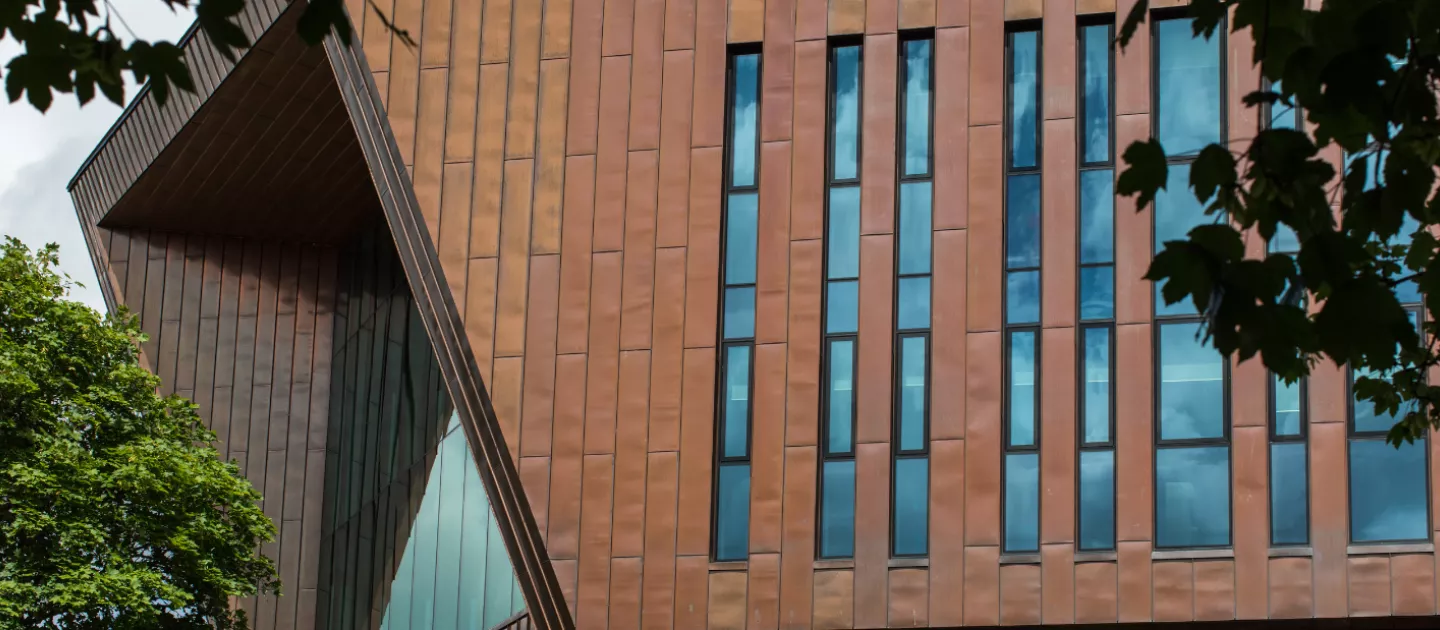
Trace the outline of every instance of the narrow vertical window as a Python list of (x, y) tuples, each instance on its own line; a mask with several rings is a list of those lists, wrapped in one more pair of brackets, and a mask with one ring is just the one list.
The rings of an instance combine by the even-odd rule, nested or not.
[(1080, 131), (1079, 214), (1078, 242), (1080, 423), (1079, 430), (1078, 534), (1079, 550), (1087, 551), (1115, 549), (1115, 462), (1113, 382), (1114, 366), (1114, 192), (1112, 115), (1113, 17), (1105, 22), (1081, 26), (1078, 33)]
[(722, 258), (722, 318), (718, 373), (720, 386), (716, 447), (717, 467), (714, 513), (714, 556), (717, 561), (743, 560), (748, 557), (750, 482), (750, 441), (752, 413), (753, 366), (758, 195), (757, 157), (759, 146), (758, 135), (760, 54), (731, 54), (729, 62), (725, 194)]
[(1003, 552), (1028, 553), (1039, 551), (1039, 376), (1041, 228), (1040, 123), (1040, 32), (1033, 30), (1007, 32), (1006, 48), (1008, 137), (1006, 158), (1005, 239), (1005, 375)]
[[(1210, 346), (1202, 332), (1203, 319), (1189, 300), (1167, 305), (1155, 285), (1156, 424), (1155, 487), (1156, 546), (1162, 548), (1226, 547), (1231, 545), (1230, 439), (1227, 361)], [(1191, 162), (1202, 147), (1222, 140), (1223, 27), (1210, 38), (1194, 35), (1189, 17), (1153, 21), (1155, 79), (1157, 83), (1153, 131), (1171, 160), (1167, 185), (1154, 201), (1154, 245), (1158, 253), (1167, 241), (1185, 239), (1193, 227), (1216, 219), (1205, 215), (1206, 204), (1197, 200), (1188, 185)]]
[(854, 430), (856, 422), (855, 383), (857, 350), (860, 219), (859, 156), (861, 53), (860, 45), (836, 45), (829, 50), (829, 108), (827, 176), (829, 181), (826, 217), (826, 235), (822, 405), (822, 424), (818, 554), (822, 558), (851, 558), (854, 552), (855, 493), (855, 463)]
[(932, 102), (933, 40), (916, 38), (901, 41), (899, 111), (903, 112), (899, 142), (901, 158), (896, 256), (895, 423), (892, 445), (894, 457), (892, 531), (894, 556), (924, 556), (928, 551), (928, 529), (929, 471), (928, 444), (932, 242), (932, 175), (930, 141)]
[[(1306, 400), (1307, 380), (1302, 378), (1290, 384), (1277, 375), (1271, 374), (1269, 380), (1270, 474), (1270, 517), (1272, 546), (1297, 546), (1309, 544), (1309, 502)], [(1299, 246), (1295, 233), (1283, 224), (1268, 244), (1269, 253), (1297, 257)]]

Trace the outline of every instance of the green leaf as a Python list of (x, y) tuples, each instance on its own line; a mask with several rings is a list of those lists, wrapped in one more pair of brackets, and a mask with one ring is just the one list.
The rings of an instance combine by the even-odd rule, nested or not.
[(1190, 182), (1197, 200), (1204, 203), (1216, 197), (1216, 193), (1223, 189), (1227, 191), (1235, 185), (1238, 177), (1234, 159), (1226, 149), (1216, 144), (1211, 144), (1203, 148), (1192, 165), (1190, 172)]
[(1168, 176), (1168, 168), (1164, 151), (1158, 140), (1152, 138), (1132, 143), (1124, 152), (1123, 158), (1129, 167), (1120, 174), (1116, 186), (1116, 194), (1126, 196), (1135, 195), (1137, 208), (1143, 208), (1150, 204), (1159, 189), (1165, 188)]

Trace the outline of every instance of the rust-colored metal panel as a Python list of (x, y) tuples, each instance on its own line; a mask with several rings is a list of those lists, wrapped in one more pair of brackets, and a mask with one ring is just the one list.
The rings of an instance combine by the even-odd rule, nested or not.
[(504, 125), (508, 66), (502, 63), (481, 66), (479, 82), (479, 114), (475, 145), (475, 178), (472, 194), (470, 257), (492, 257), (498, 255), (499, 249), (503, 178), (506, 168), (503, 161), (504, 151)]
[(860, 33), (865, 31), (866, 9), (866, 0), (829, 0), (828, 15), (830, 35), (840, 35)]
[(1076, 563), (1074, 569), (1075, 591), (1075, 615), (1074, 619), (1076, 623), (1111, 623), (1116, 621), (1118, 612), (1117, 587), (1118, 571), (1115, 563), (1107, 562)]
[(662, 96), (664, 10), (665, 0), (633, 0), (635, 4), (635, 18), (633, 40), (631, 90), (629, 114), (629, 150), (658, 150), (662, 115)]
[(690, 188), (690, 146), (694, 53), (689, 50), (666, 51), (664, 58), (662, 98), (659, 138), (658, 208), (656, 240), (657, 247), (685, 246), (687, 241)]
[(932, 27), (936, 26), (936, 0), (899, 0), (898, 28), (903, 29), (911, 29)]
[(708, 589), (709, 585), (708, 566), (708, 556), (680, 556), (676, 558), (676, 594), (674, 628), (706, 628), (708, 619)]
[(816, 502), (817, 449), (814, 445), (786, 447), (784, 467), (783, 539), (780, 559), (779, 612), (779, 626), (785, 628), (808, 628), (811, 622), (814, 588), (815, 524)]
[(592, 154), (596, 153), (599, 109), (600, 79), (602, 62), (601, 51), (603, 0), (573, 0), (573, 14), (572, 49), (567, 120), (567, 134), (566, 155)]
[(1383, 616), (1391, 614), (1391, 592), (1390, 557), (1385, 555), (1352, 557), (1348, 558), (1348, 587), (1349, 615), (1362, 617)]
[(1213, 561), (1197, 561), (1194, 565), (1194, 597), (1195, 617), (1196, 621), (1221, 621), (1235, 619), (1236, 585), (1236, 562), (1229, 560), (1215, 560)]
[(969, 210), (967, 218), (969, 229), (968, 259), (966, 263), (967, 313), (968, 330), (974, 332), (999, 330), (1001, 326), (1003, 293), (1001, 268), (1003, 263), (1003, 218), (1004, 180), (1002, 162), (1004, 137), (999, 126), (971, 127), (969, 134)]
[(608, 609), (609, 628), (638, 628), (641, 620), (641, 599), (642, 557), (616, 557), (611, 560), (611, 576)]
[(556, 342), (556, 351), (561, 354), (583, 352), (587, 350), (591, 270), (591, 244), (594, 184), (594, 156), (576, 156), (567, 158), (561, 254), (559, 308), (559, 319)]
[(630, 55), (632, 51), (634, 26), (635, 0), (606, 0), (604, 4), (603, 19), (603, 30), (602, 51), (605, 56), (615, 56)]
[(533, 160), (505, 161), (504, 176), (504, 191), (502, 208), (495, 330), (495, 357), (520, 356), (524, 355), (526, 299), (528, 285), (533, 167)]
[(539, 89), (538, 135), (531, 254), (559, 253), (561, 247), (562, 231), (562, 202), (565, 189), (566, 162), (565, 151), (567, 90), (570, 62), (565, 59), (544, 60), (540, 65)]
[(719, 148), (704, 148), (692, 150), (690, 202), (686, 283), (685, 347), (715, 346), (718, 333), (720, 251), (722, 152)]
[(647, 451), (647, 422), (646, 411), (649, 395), (650, 358), (648, 350), (621, 351), (620, 362), (617, 423), (615, 433), (615, 467), (614, 532), (611, 539), (611, 554), (616, 557), (642, 556), (644, 552)]
[[(1116, 496), (1117, 521), (1116, 530), (1118, 541), (1147, 541), (1152, 539), (1153, 525), (1153, 476), (1152, 343), (1152, 327), (1148, 324), (1116, 326), (1116, 369), (1116, 478), (1126, 482), (1118, 484)], [(1122, 578), (1126, 566), (1122, 563)]]
[(1003, 625), (1030, 625), (1042, 623), (1041, 567), (1033, 564), (1016, 564), (1000, 566), (1000, 620)]
[[(1152, 283), (1143, 279), (1152, 257), (1152, 206), (1137, 210), (1135, 197), (1117, 196), (1115, 202), (1116, 247), (1115, 252), (1115, 313), (1117, 324), (1148, 322), (1152, 317), (1152, 299), (1155, 292)], [(1125, 147), (1136, 141), (1142, 141), (1150, 137), (1150, 116), (1142, 114), (1116, 117), (1116, 147)]]
[(795, 35), (796, 41), (810, 41), (825, 40), (827, 36), (828, 24), (828, 0), (796, 0), (796, 14)]
[(885, 33), (895, 33), (897, 29), (898, 12), (897, 0), (865, 0), (865, 31), (867, 35)]
[(629, 103), (630, 56), (616, 56), (603, 59), (601, 73), (600, 120), (605, 122), (599, 128), (596, 170), (595, 221), (593, 240), (594, 251), (615, 251), (623, 248), (627, 171), (626, 131)]
[(864, 73), (862, 84), (862, 102), (861, 143), (864, 148), (861, 160), (861, 234), (887, 234), (895, 232), (897, 115), (896, 85), (898, 42), (894, 34), (866, 35), (863, 57)]
[[(1313, 551), (1314, 615), (1318, 617), (1339, 617), (1348, 615), (1347, 547), (1349, 540), (1348, 519), (1349, 515), (1346, 424), (1332, 422), (1318, 423), (1312, 421), (1310, 428), (1310, 498), (1311, 542)], [(1328, 398), (1343, 399), (1343, 386), (1340, 391), (1322, 395)], [(1319, 384), (1311, 381), (1312, 396), (1316, 395)], [(1310, 409), (1319, 410), (1313, 404)]]
[(472, 165), (468, 163), (447, 163), (444, 167), (441, 185), (443, 192), (436, 236), (437, 252), (451, 292), (457, 299), (457, 306), (463, 318), (465, 314), (463, 301), (459, 301), (466, 293), (469, 247), (471, 188), (473, 178)]
[(649, 451), (678, 451), (680, 446), (680, 424), (683, 382), (683, 334), (685, 311), (684, 300), (679, 298), (685, 294), (685, 276), (686, 250), (682, 247), (655, 250), (655, 294), (660, 297), (655, 304), (652, 338), (652, 364), (649, 409)]
[(544, 21), (541, 35), (542, 39), (541, 53), (543, 59), (561, 58), (568, 57), (570, 53), (572, 20), (572, 5), (574, 0), (545, 0), (544, 7)]
[(482, 377), (486, 382), (490, 381), (494, 349), (496, 290), (498, 263), (497, 258), (476, 258), (469, 261), (467, 277), (468, 277), (465, 311), (467, 315), (465, 322), (467, 340), (476, 359)]
[(843, 570), (815, 571), (814, 578), (814, 602), (813, 627), (817, 630), (847, 630), (854, 627), (853, 604), (854, 596), (853, 571)]
[(490, 382), (491, 396), (505, 444), (512, 457), (519, 459), (522, 385), (524, 364), (524, 357), (497, 357), (494, 362), (493, 378)]
[(823, 41), (801, 41), (794, 45), (794, 111), (791, 178), (791, 221), (790, 230), (792, 239), (818, 239), (822, 237), (824, 228), (825, 189), (828, 93), (826, 87), (828, 71), (827, 61), (828, 47)]
[(1041, 285), (1043, 289), (1042, 318), (1045, 327), (1074, 326), (1076, 319), (1076, 280), (1077, 214), (1076, 127), (1074, 118), (1045, 120), (1043, 136), (1044, 141), (1042, 187), (1043, 263)]
[(921, 568), (891, 570), (889, 576), (889, 593), (888, 628), (920, 628), (929, 626), (929, 570)]
[(547, 549), (552, 559), (574, 559), (578, 557), (580, 520), (581, 516), (585, 385), (586, 360), (584, 355), (562, 355), (555, 358), (556, 392), (550, 489), (549, 526), (547, 540)]
[(767, 0), (764, 4), (763, 74), (761, 88), (761, 101), (764, 106), (761, 111), (760, 130), (761, 140), (766, 142), (791, 140), (794, 84), (795, 22), (796, 0)]
[(858, 326), (859, 334), (855, 401), (857, 417), (856, 442), (884, 443), (890, 441), (892, 396), (893, 299), (894, 275), (894, 240), (892, 234), (862, 235), (860, 244), (859, 317)]
[[(1235, 550), (1234, 577), (1235, 601), (1230, 615), (1242, 618), (1267, 618), (1267, 577), (1270, 534), (1268, 481), (1270, 473), (1268, 462), (1269, 441), (1267, 427), (1235, 427), (1232, 432), (1233, 490), (1233, 537)], [(1239, 385), (1238, 381), (1232, 379), (1232, 385)], [(1200, 577), (1197, 568), (1197, 588)]]
[(534, 157), (535, 153), (538, 91), (538, 80), (540, 61), (540, 33), (543, 3), (539, 0), (517, 2), (512, 10), (510, 55), (509, 100), (505, 131), (506, 159)]
[[(966, 545), (1000, 545), (1000, 510), (1002, 378), (1001, 374), (1003, 339), (1001, 333), (972, 333), (967, 336), (967, 349), (965, 471), (965, 520), (964, 539)], [(970, 575), (967, 567), (967, 590)]]
[(531, 257), (529, 282), (525, 349), (526, 357), (522, 399), (521, 456), (549, 456), (551, 451), (555, 397), (555, 345), (558, 310), (559, 257), (552, 255)]
[[(729, 9), (727, 38), (730, 43), (738, 43), (757, 42), (761, 41), (765, 33), (765, 15), (767, 0), (730, 0)], [(783, 2), (786, 0), (769, 0), (773, 2)]]
[(1300, 557), (1296, 558), (1270, 558), (1268, 573), (1269, 617), (1276, 619), (1299, 618), (1310, 618), (1313, 614), (1312, 562), (1310, 558)]
[(675, 615), (676, 581), (675, 551), (676, 546), (678, 476), (679, 452), (653, 452), (649, 454), (645, 501), (643, 593), (641, 627), (663, 629), (672, 627)]
[(693, 49), (695, 37), (695, 6), (696, 0), (667, 0), (665, 7), (665, 23), (664, 46), (667, 51), (674, 50)]
[(509, 59), (511, 43), (511, 24), (513, 11), (512, 0), (485, 0), (484, 13), (482, 23), (482, 36), (481, 59), (482, 64), (503, 62)]
[(723, 0), (696, 0), (695, 71), (694, 107), (692, 117), (692, 147), (722, 147), (724, 132), (727, 57), (726, 46), (727, 2)]
[(651, 344), (651, 331), (654, 307), (656, 196), (658, 151), (631, 151), (627, 175), (625, 213), (623, 220), (624, 231), (623, 276), (621, 303), (620, 347), (625, 350), (648, 349)]
[(617, 252), (593, 254), (589, 348), (587, 378), (585, 440), (585, 453), (614, 453), (614, 440), (618, 378), (620, 310), (621, 298), (621, 254)]
[[(750, 455), (751, 466), (749, 528), (749, 548), (753, 562), (755, 554), (772, 554), (781, 551), (783, 529), (782, 508), (784, 493), (784, 445), (787, 348), (785, 344), (755, 344), (753, 362), (752, 419)], [(778, 577), (778, 564), (774, 569)]]
[(1041, 402), (1040, 478), (1041, 488), (1041, 525), (1040, 538), (1042, 543), (1075, 543), (1077, 495), (1076, 431), (1077, 343), (1075, 328), (1048, 328), (1043, 330), (1040, 347), (1042, 380), (1044, 392)]
[(928, 617), (932, 624), (939, 627), (960, 625), (963, 621), (964, 562), (965, 558), (963, 536), (954, 535), (956, 526), (964, 524), (965, 440), (931, 440), (930, 445), (930, 554)]
[(820, 345), (822, 309), (823, 245), (817, 240), (790, 242), (790, 271), (789, 335), (785, 405), (785, 445), (790, 446), (812, 446), (817, 444), (819, 416), (818, 404), (820, 393), (821, 356)]
[(757, 221), (755, 342), (759, 344), (783, 342), (787, 339), (787, 310), (789, 299), (789, 252), (791, 149), (789, 141), (763, 143), (761, 149), (759, 205)]
[(1158, 622), (1193, 621), (1195, 612), (1194, 597), (1195, 588), (1193, 563), (1186, 561), (1154, 562), (1153, 569), (1153, 592), (1154, 620)]
[(890, 555), (890, 514), (888, 509), (875, 509), (879, 506), (889, 506), (891, 502), (891, 472), (890, 445), (885, 442), (862, 443), (856, 444), (855, 485), (855, 559), (854, 588), (855, 623), (857, 627), (868, 628), (882, 627), (886, 624), (888, 560)]
[(1152, 546), (1149, 541), (1121, 541), (1117, 543), (1118, 569), (1118, 599), (1119, 619), (1122, 623), (1129, 622), (1143, 622), (1152, 620), (1152, 581), (1152, 563), (1151, 558)]
[(1405, 554), (1391, 556), (1393, 614), (1399, 616), (1434, 615), (1436, 610), (1435, 595), (1435, 558), (1428, 554)]
[(934, 79), (934, 113), (933, 131), (934, 153), (934, 229), (962, 229), (966, 227), (969, 204), (968, 182), (969, 178), (969, 64), (970, 30), (945, 28), (935, 31), (935, 66), (943, 69)]
[(749, 558), (745, 574), (748, 578), (746, 598), (746, 627), (753, 630), (776, 628), (778, 624), (780, 564), (779, 553), (752, 553)]
[[(680, 443), (680, 473), (677, 530), (677, 553), (684, 555), (708, 556), (710, 547), (711, 484), (714, 432), (714, 410), (716, 355), (714, 348), (697, 348), (685, 350)], [(700, 570), (705, 570), (706, 566), (703, 562)]]
[(966, 315), (966, 287), (965, 268), (967, 253), (967, 233), (962, 230), (945, 230), (933, 232), (934, 263), (931, 326), (931, 379), (930, 406), (930, 439), (964, 439), (965, 433), (967, 396)]
[[(965, 547), (963, 602), (964, 616), (964, 625), (998, 625), (1001, 621), (1000, 617), (999, 546), (990, 546)], [(967, 478), (973, 476), (967, 473)]]
[(732, 571), (710, 572), (709, 579), (708, 628), (712, 630), (745, 630), (747, 617), (746, 598), (747, 577), (745, 572)]
[(578, 627), (604, 627), (608, 618), (608, 606), (610, 575), (610, 552), (612, 489), (614, 469), (613, 455), (585, 455), (582, 489), (580, 548), (579, 552), (576, 623)]
[(549, 481), (551, 472), (550, 457), (546, 456), (518, 458), (518, 472), (533, 516), (538, 528), (542, 531), (546, 530), (548, 523), (548, 501)]

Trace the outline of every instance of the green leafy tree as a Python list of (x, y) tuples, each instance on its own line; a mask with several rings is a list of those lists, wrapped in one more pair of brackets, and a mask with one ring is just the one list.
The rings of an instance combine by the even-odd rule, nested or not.
[(273, 539), (275, 527), (256, 504), (260, 497), (232, 463), (221, 462), (211, 444), (216, 436), (204, 427), (193, 404), (178, 396), (158, 396), (159, 379), (138, 365), (138, 345), (143, 335), (129, 314), (103, 316), (83, 304), (65, 299), (70, 283), (56, 272), (57, 250), (54, 244), (33, 253), (13, 238), (0, 245), (0, 629), (37, 628), (93, 629), (246, 628), (244, 612), (230, 606), (229, 598), (278, 591), (273, 562), (257, 554), (258, 545)]
[[(1258, 354), (1269, 369), (1290, 381), (1303, 376), (1322, 359), (1387, 378), (1358, 378), (1355, 395), (1400, 418), (1387, 437), (1394, 444), (1415, 439), (1440, 420), (1440, 387), (1426, 383), (1425, 374), (1440, 362), (1435, 323), (1425, 323), (1420, 335), (1396, 296), (1396, 287), (1416, 282), (1428, 313), (1440, 313), (1440, 267), (1440, 247), (1434, 226), (1440, 219), (1440, 196), (1436, 196), (1436, 168), (1440, 158), (1440, 130), (1436, 97), (1440, 79), (1440, 2), (1429, 0), (1325, 0), (1320, 10), (1306, 10), (1304, 0), (1192, 0), (1188, 8), (1196, 34), (1212, 35), (1227, 26), (1238, 37), (1254, 37), (1254, 59), (1270, 88), (1244, 94), (1246, 107), (1299, 107), (1310, 130), (1258, 128), (1245, 150), (1213, 144), (1200, 151), (1191, 168), (1189, 187), (1215, 221), (1191, 230), (1187, 239), (1165, 242), (1144, 277), (1160, 284), (1167, 304), (1189, 299), (1204, 314), (1212, 343), (1221, 353), (1245, 360)], [(1141, 207), (1153, 200), (1168, 178), (1165, 149), (1154, 138), (1128, 146), (1123, 155), (1128, 165), (1117, 182), (1117, 193), (1136, 196)], [(1272, 253), (1261, 259), (1245, 257), (1245, 238), (1271, 239), (1283, 225), (1298, 235), (1299, 255)], [(1148, 0), (1139, 0), (1120, 29), (1119, 45), (1126, 46), (1148, 12)], [(1337, 144), (1347, 157), (1342, 173), (1321, 154)]]

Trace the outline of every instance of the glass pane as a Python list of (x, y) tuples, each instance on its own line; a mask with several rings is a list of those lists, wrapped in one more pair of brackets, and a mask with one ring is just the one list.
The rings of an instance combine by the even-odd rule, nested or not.
[(836, 340), (829, 343), (829, 352), (827, 436), (827, 453), (851, 453), (853, 448), (852, 435), (854, 415), (854, 340)]
[(1275, 434), (1281, 436), (1290, 436), (1299, 435), (1301, 431), (1301, 385), (1299, 381), (1287, 385), (1284, 380), (1278, 376), (1272, 374), (1274, 393), (1274, 412)]
[(1274, 253), (1298, 253), (1300, 249), (1300, 245), (1298, 240), (1298, 236), (1292, 228), (1283, 224), (1277, 224), (1276, 231), (1268, 245), (1269, 252)]
[(1080, 263), (1108, 263), (1114, 261), (1114, 212), (1113, 171), (1109, 169), (1084, 171), (1080, 172)]
[(1114, 306), (1114, 273), (1112, 265), (1091, 267), (1082, 267), (1079, 274), (1080, 288), (1080, 316), (1082, 320), (1104, 320), (1113, 318)]
[(1367, 440), (1352, 440), (1349, 447), (1351, 508), (1350, 515), (1352, 541), (1357, 543), (1429, 539), (1427, 510), (1428, 502), (1425, 453), (1427, 442), (1419, 441), (1396, 448), (1379, 439)]
[(715, 554), (718, 561), (745, 560), (748, 555), (748, 528), (750, 497), (750, 467), (748, 463), (721, 465), (719, 470), (716, 512)]
[(1115, 545), (1115, 511), (1114, 452), (1110, 450), (1080, 451), (1079, 542), (1081, 550), (1113, 549)]
[(1084, 91), (1082, 105), (1084, 117), (1083, 122), (1083, 163), (1105, 162), (1109, 160), (1110, 92), (1110, 25), (1096, 25), (1082, 28), (1083, 55), (1082, 79)]
[(1308, 495), (1306, 448), (1305, 442), (1272, 443), (1270, 468), (1271, 488), (1271, 542), (1276, 545), (1304, 544), (1308, 542)]
[(758, 90), (760, 54), (734, 56), (734, 74), (731, 141), (732, 171), (732, 185), (737, 186), (750, 186), (755, 184), (755, 166), (758, 112)]
[(1084, 403), (1083, 412), (1084, 432), (1083, 439), (1085, 443), (1106, 443), (1110, 441), (1110, 376), (1111, 372), (1110, 359), (1110, 330), (1106, 328), (1089, 328), (1083, 330), (1084, 340), (1084, 386), (1083, 391)]
[(929, 273), (931, 268), (931, 221), (932, 207), (930, 182), (905, 182), (901, 184), (899, 237), (899, 274)]
[[(494, 520), (490, 512), (488, 499), (476, 465), (465, 466), (464, 494), (465, 498), (463, 539), (461, 545), (461, 576), (460, 589), (463, 594), (460, 601), (459, 628), (479, 627), (483, 625), (484, 603), (483, 594), (489, 529), (487, 522)], [(467, 451), (466, 456), (467, 462), (473, 461)]]
[[(1169, 169), (1166, 188), (1157, 192), (1154, 204), (1155, 211), (1154, 222), (1155, 239), (1154, 244), (1156, 252), (1163, 250), (1165, 241), (1186, 240), (1191, 229), (1199, 225), (1213, 221), (1204, 214), (1205, 205), (1197, 201), (1189, 186), (1190, 164), (1173, 164)], [(1161, 284), (1155, 284), (1155, 314), (1160, 315), (1179, 315), (1192, 314), (1196, 312), (1193, 300), (1185, 299), (1168, 306), (1161, 295)]]
[(466, 467), (475, 467), (467, 449), (463, 433), (455, 432), (446, 437), (441, 444), (442, 457), (438, 458), (430, 474), (442, 476), (440, 500), (436, 577), (437, 584), (449, 588), (436, 588), (435, 619), (434, 628), (456, 629), (460, 594), (456, 586), (460, 578), (460, 565), (464, 510)]
[(1185, 448), (1165, 448), (1156, 450), (1156, 544), (1161, 547), (1192, 547), (1225, 546), (1230, 544), (1230, 507), (1229, 446)]
[(856, 186), (831, 187), (829, 209), (827, 279), (857, 278), (859, 273), (860, 215), (860, 188)]
[(1035, 323), (1039, 321), (1040, 313), (1040, 271), (1023, 271), (1006, 273), (1006, 323), (1013, 324)]
[[(1281, 102), (1275, 102), (1270, 105), (1270, 129), (1298, 129), (1298, 109), (1292, 105)], [(1275, 82), (1269, 87), (1270, 91), (1281, 92), (1280, 82)]]
[(1011, 109), (1010, 116), (1011, 140), (1011, 168), (1025, 168), (1036, 166), (1037, 142), (1038, 135), (1037, 126), (1039, 50), (1038, 31), (1011, 33)]
[(724, 402), (725, 414), (723, 428), (723, 457), (744, 457), (747, 453), (750, 380), (750, 346), (738, 345), (726, 347), (725, 394)]
[(1006, 269), (1038, 267), (1041, 261), (1040, 228), (1040, 176), (1036, 174), (1011, 176), (1007, 178), (1007, 194), (1005, 215), (1006, 231)]
[(858, 319), (858, 281), (832, 281), (828, 283), (827, 290), (826, 319), (826, 329), (828, 333), (852, 333), (857, 331)]
[(1167, 154), (1172, 156), (1199, 152), (1206, 145), (1220, 141), (1222, 110), (1219, 35), (1208, 38), (1194, 36), (1190, 18), (1157, 21), (1155, 26), (1158, 50), (1155, 75), (1158, 84), (1158, 138)]
[(1160, 325), (1160, 436), (1162, 440), (1209, 438), (1224, 437), (1224, 361), (1222, 356), (1198, 337), (1201, 324), (1197, 322), (1186, 322)]
[(897, 329), (904, 330), (927, 329), (930, 325), (930, 279), (927, 275), (923, 277), (900, 278), (898, 282), (897, 317)]
[(860, 46), (850, 46), (834, 49), (834, 93), (833, 149), (835, 153), (833, 165), (833, 179), (840, 180), (856, 178), (858, 174), (859, 122), (860, 104), (859, 95), (860, 73)]
[[(487, 545), (485, 581), (484, 627), (493, 627), (511, 615), (515, 609), (513, 602), (517, 584), (504, 541), (499, 529), (498, 522), (493, 518), (488, 520)], [(414, 630), (422, 630), (418, 625)]]
[(411, 627), (421, 629), (430, 628), (433, 623), (434, 604), (436, 591), (435, 572), (437, 559), (439, 514), (442, 479), (443, 462), (443, 451), (437, 454), (436, 469), (431, 471), (426, 482), (424, 495), (411, 532), (410, 545), (414, 546), (415, 558), (413, 580), (410, 585), (411, 611)]
[(1038, 453), (1008, 453), (1005, 458), (1004, 517), (1004, 552), (1038, 552), (1039, 489)]
[(757, 195), (754, 193), (730, 194), (726, 211), (725, 276), (724, 281), (725, 285), (753, 284), (755, 280), (757, 229)]
[[(1354, 431), (1359, 432), (1387, 432), (1397, 421), (1405, 416), (1409, 411), (1414, 409), (1416, 404), (1413, 400), (1401, 406), (1395, 414), (1380, 414), (1372, 402), (1357, 399), (1353, 403)], [(1381, 375), (1368, 369), (1352, 370), (1352, 394), (1354, 382), (1360, 378), (1367, 376), (1374, 378), (1385, 378)]]
[(855, 489), (854, 470), (855, 462), (851, 460), (823, 461), (823, 472), (820, 517), (820, 556), (826, 558), (852, 558), (854, 551), (854, 534), (855, 512), (854, 499)]
[(746, 339), (754, 336), (755, 301), (755, 287), (741, 287), (725, 289), (723, 331), (724, 339)]
[(928, 458), (913, 457), (895, 459), (894, 517), (893, 526), (895, 555), (924, 555), (928, 551)]
[(922, 337), (905, 337), (900, 340), (900, 422), (899, 449), (904, 450), (919, 450), (925, 447), (924, 429), (926, 402), (926, 362), (927, 356), (926, 339)]
[(929, 142), (931, 78), (930, 74), (932, 50), (932, 40), (913, 40), (905, 43), (905, 94), (904, 175), (921, 175), (929, 172)]
[(1013, 446), (1035, 446), (1036, 353), (1036, 333), (1032, 331), (1010, 332), (1008, 406), (1008, 445)]

